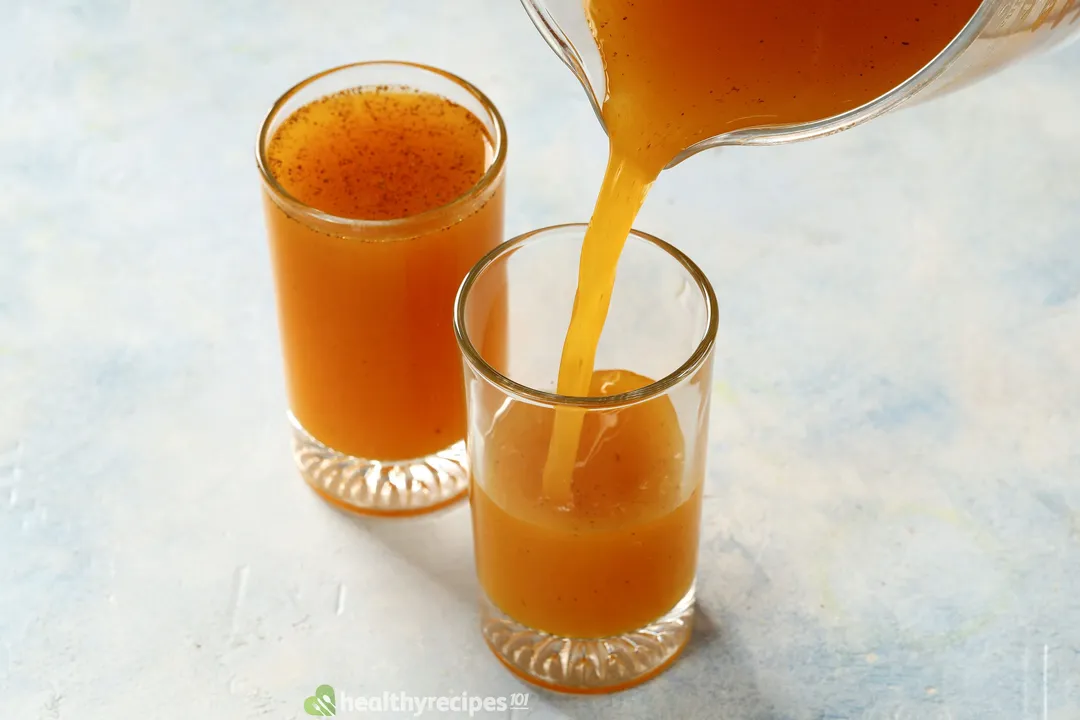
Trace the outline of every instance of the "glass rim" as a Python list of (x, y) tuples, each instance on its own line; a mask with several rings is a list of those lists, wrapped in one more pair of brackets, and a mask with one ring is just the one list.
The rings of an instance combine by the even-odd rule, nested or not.
[[(479, 88), (457, 75), (433, 66), (401, 60), (370, 60), (339, 65), (314, 74), (298, 82), (284, 92), (272, 105), (262, 120), (257, 137), (256, 162), (265, 188), (276, 198), (283, 201), (296, 213), (318, 221), (359, 231), (398, 229), (437, 217), (453, 208), (473, 201), (489, 189), (501, 174), (506, 161), (506, 128), (503, 118), (494, 104)], [(356, 68), (377, 67), (381, 66), (413, 69), (437, 75), (461, 87), (478, 101), (493, 121), (494, 131), (491, 140), (494, 146), (494, 157), (482, 176), (466, 192), (444, 204), (406, 217), (383, 220), (370, 220), (344, 217), (323, 211), (295, 197), (281, 185), (270, 170), (266, 150), (269, 140), (271, 122), (278, 116), (285, 104), (310, 85), (333, 74)]]
[(678, 385), (694, 374), (709, 358), (714, 348), (718, 327), (718, 304), (713, 287), (704, 273), (697, 264), (676, 247), (654, 235), (632, 228), (629, 234), (656, 246), (682, 265), (692, 278), (706, 301), (707, 318), (706, 327), (702, 338), (688, 358), (675, 370), (662, 378), (635, 390), (610, 396), (572, 396), (535, 389), (511, 379), (490, 365), (481, 355), (472, 342), (465, 327), (465, 306), (470, 290), (483, 273), (496, 262), (538, 236), (571, 229), (583, 232), (589, 227), (587, 223), (566, 223), (541, 228), (519, 235), (497, 246), (481, 259), (466, 275), (455, 298), (453, 323), (455, 336), (462, 354), (471, 367), (492, 384), (518, 399), (545, 406), (569, 406), (588, 410), (611, 409), (633, 405), (660, 395)]

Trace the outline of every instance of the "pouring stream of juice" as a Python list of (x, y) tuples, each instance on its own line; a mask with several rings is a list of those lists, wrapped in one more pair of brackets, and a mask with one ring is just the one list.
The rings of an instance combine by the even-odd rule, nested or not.
[[(746, 127), (800, 123), (824, 119), (856, 108), (900, 85), (946, 47), (978, 9), (979, 0), (777, 0), (757, 2), (742, 0), (583, 0), (605, 69), (607, 93), (601, 111), (610, 142), (607, 169), (581, 253), (577, 293), (560, 363), (557, 390), (562, 396), (588, 395), (597, 348), (609, 306), (618, 260), (628, 233), (648, 191), (663, 168), (682, 150), (710, 137)], [(556, 413), (543, 478), (543, 493), (553, 503), (569, 504), (584, 410), (565, 408)]]

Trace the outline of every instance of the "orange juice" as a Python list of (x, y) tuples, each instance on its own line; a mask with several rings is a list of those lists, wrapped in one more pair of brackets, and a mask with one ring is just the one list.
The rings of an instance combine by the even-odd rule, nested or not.
[(503, 239), (502, 177), (498, 177), (490, 194), (471, 197), (492, 168), (493, 141), (484, 125), (468, 109), (435, 94), (385, 86), (334, 93), (299, 108), (278, 126), (266, 149), (269, 172), (288, 196), (333, 218), (362, 221), (358, 235), (340, 231), (337, 225), (308, 221), (267, 191), (265, 202), (291, 411), (308, 433), (336, 451), (361, 458), (402, 461), (436, 452), (464, 438), (465, 418), (461, 364), (451, 326), (453, 299), (463, 276), (476, 261)]
[(918, 72), (949, 44), (978, 9), (981, 0), (897, 0), (891, 1), (809, 0), (584, 0), (603, 61), (608, 92), (601, 111), (615, 150), (653, 177), (684, 148), (721, 133), (748, 127), (809, 122), (841, 114), (882, 96)]
[[(611, 141), (608, 166), (581, 254), (577, 299), (563, 349), (558, 385), (560, 395), (581, 395), (587, 393), (622, 246), (651, 185), (662, 170), (682, 149), (722, 133), (752, 126), (791, 124), (823, 119), (852, 110), (898, 86), (925, 65), (957, 35), (981, 3), (977, 0), (905, 0), (901, 2), (853, 2), (849, 0), (774, 0), (767, 2), (712, 0), (584, 0), (604, 65), (607, 93), (601, 113)], [(566, 410), (556, 417), (545, 470), (544, 489), (551, 498), (569, 499), (568, 483), (583, 416)]]
[[(701, 470), (683, 468), (686, 449), (671, 400), (663, 396), (618, 410), (590, 413), (584, 422), (569, 507), (550, 503), (541, 490), (542, 470), (552, 426), (551, 409), (516, 402), (494, 425), (477, 471), (485, 482), (473, 484), (471, 496), (478, 576), (489, 599), (506, 614), (531, 628), (569, 637), (603, 637), (639, 629), (667, 612), (686, 594), (694, 582), (701, 497)], [(590, 389), (594, 395), (616, 395), (648, 385), (651, 380), (627, 371), (597, 371)]]

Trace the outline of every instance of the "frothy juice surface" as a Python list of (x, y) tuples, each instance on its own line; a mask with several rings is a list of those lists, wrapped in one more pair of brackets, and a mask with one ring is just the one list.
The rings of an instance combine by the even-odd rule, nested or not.
[[(475, 262), (503, 239), (501, 182), (489, 200), (445, 225), (426, 227), (416, 236), (384, 241), (343, 237), (324, 232), (294, 218), (267, 194), (265, 201), (291, 410), (306, 430), (329, 447), (354, 456), (400, 461), (439, 451), (464, 437), (465, 417), (460, 358), (451, 327), (453, 300), (462, 278)], [(452, 203), (475, 187), (492, 163), (493, 143), (481, 121), (465, 108), (439, 96), (401, 87), (362, 88), (325, 97), (300, 108), (279, 125), (267, 148), (269, 170), (287, 193), (303, 203), (332, 216), (363, 220), (386, 221), (408, 218)]]
[[(478, 577), (489, 599), (506, 614), (530, 627), (555, 634), (574, 637), (604, 637), (638, 629), (666, 613), (690, 589), (695, 575), (701, 496), (700, 478), (686, 477), (684, 440), (671, 402), (665, 395), (621, 410), (587, 414), (571, 485), (572, 503), (561, 506), (544, 497), (542, 471), (552, 427), (552, 410), (517, 402), (495, 422), (474, 475), (471, 497)], [(648, 385), (652, 380), (627, 371), (606, 370), (594, 372), (590, 389), (594, 395), (616, 395)]]
[(490, 140), (482, 123), (467, 109), (435, 94), (389, 89), (361, 89), (332, 95), (300, 108), (282, 123), (272, 138), (268, 151), (271, 172), (289, 193), (303, 202), (335, 216), (368, 220), (388, 220), (404, 218), (445, 205), (463, 195), (482, 178), (490, 157)]

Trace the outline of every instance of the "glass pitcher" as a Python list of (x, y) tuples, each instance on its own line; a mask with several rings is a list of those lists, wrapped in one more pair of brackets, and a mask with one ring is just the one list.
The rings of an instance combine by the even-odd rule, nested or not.
[[(819, 121), (789, 125), (745, 128), (715, 136), (697, 143), (679, 153), (667, 167), (673, 166), (702, 150), (725, 145), (771, 145), (808, 139), (841, 131), (876, 117), (907, 101), (920, 102), (971, 83), (1025, 56), (1058, 47), (1080, 35), (1080, 0), (983, 0), (979, 8), (956, 38), (930, 62), (911, 78), (881, 97), (851, 111)], [(605, 78), (603, 64), (587, 19), (583, 0), (521, 0), (531, 19), (551, 47), (581, 82), (602, 125), (601, 107), (605, 94)]]

